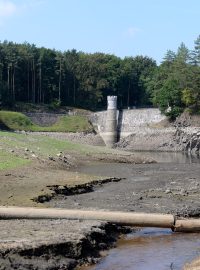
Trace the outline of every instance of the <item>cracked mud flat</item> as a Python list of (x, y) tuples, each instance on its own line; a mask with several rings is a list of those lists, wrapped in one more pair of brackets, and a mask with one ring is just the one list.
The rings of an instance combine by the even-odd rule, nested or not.
[(98, 186), (94, 187), (94, 191), (86, 194), (82, 194), (71, 196), (64, 196), (61, 194), (55, 197), (45, 205), (55, 207), (83, 209), (102, 209), (127, 211), (144, 212), (171, 213), (183, 216), (200, 216), (200, 201), (199, 197), (200, 183), (200, 163), (185, 164), (183, 163), (133, 164), (108, 164), (98, 163), (91, 166), (83, 166), (79, 168), (79, 172), (105, 176), (109, 175), (113, 177), (127, 178), (115, 183), (108, 183), (100, 187)]
[[(192, 160), (197, 163), (190, 163), (192, 159), (186, 159), (185, 155), (179, 161), (179, 155), (169, 155), (165, 154), (162, 158), (163, 163), (155, 164), (94, 164), (91, 166), (86, 166), (80, 167), (79, 172), (86, 173), (108, 175), (122, 177), (126, 176), (126, 178), (114, 184), (108, 183), (101, 188), (96, 186), (93, 193), (76, 195), (68, 197), (60, 195), (47, 204), (56, 207), (61, 207), (85, 209), (99, 209), (128, 211), (145, 212), (172, 213), (178, 216), (183, 216), (200, 217), (200, 201), (199, 197), (200, 181), (200, 165), (199, 160)], [(110, 269), (123, 269), (123, 265), (127, 265), (125, 269), (139, 269), (147, 270), (147, 261), (142, 257), (147, 251), (148, 265), (151, 261), (151, 269), (175, 269), (182, 269), (183, 262), (189, 262), (199, 254), (199, 234), (195, 234), (185, 235), (177, 234), (173, 236), (171, 233), (166, 235), (164, 230), (159, 237), (159, 241), (150, 235), (150, 239), (145, 240), (141, 238), (136, 246), (130, 247), (124, 246), (123, 249), (118, 249), (111, 251), (111, 255), (100, 264), (93, 268), (86, 268), (91, 269), (107, 270)], [(161, 261), (157, 265), (155, 260), (151, 259), (149, 254), (153, 254), (156, 250), (160, 250)], [(133, 263), (135, 258), (143, 260), (143, 266), (138, 264), (135, 268)], [(141, 241), (148, 244), (142, 248), (144, 254), (139, 251), (141, 247)], [(174, 248), (178, 251), (177, 257), (174, 253)], [(166, 248), (162, 239), (167, 242)], [(194, 269), (189, 266), (185, 269)], [(173, 246), (169, 246), (169, 241)], [(198, 258), (198, 268), (200, 264)], [(151, 246), (152, 250), (147, 248)], [(173, 164), (169, 162), (173, 160)], [(136, 240), (132, 240), (134, 244)], [(117, 264), (117, 257), (119, 261)]]

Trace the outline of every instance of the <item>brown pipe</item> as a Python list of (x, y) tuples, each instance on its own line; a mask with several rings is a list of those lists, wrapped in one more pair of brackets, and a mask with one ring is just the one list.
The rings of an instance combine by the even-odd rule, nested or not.
[(144, 227), (153, 227), (168, 228), (172, 228), (174, 224), (174, 216), (169, 214), (157, 214), (137, 213), (112, 211), (103, 211), (95, 210), (91, 211), (79, 210), (72, 210), (53, 208), (42, 208), (20, 207), (0, 207), (0, 219), (60, 219), (83, 220), (99, 220), (124, 225)]
[(184, 219), (180, 220), (176, 220), (173, 230), (175, 232), (200, 232), (200, 219)]

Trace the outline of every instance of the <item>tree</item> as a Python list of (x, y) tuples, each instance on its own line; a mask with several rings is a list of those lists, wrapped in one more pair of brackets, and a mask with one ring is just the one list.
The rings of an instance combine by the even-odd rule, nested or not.
[(178, 62), (184, 63), (188, 63), (189, 59), (189, 49), (185, 46), (186, 45), (182, 42), (178, 48), (175, 60)]
[(163, 59), (162, 63), (166, 63), (169, 64), (173, 63), (176, 57), (176, 53), (171, 50), (167, 50), (167, 51)]
[(190, 62), (194, 65), (196, 65), (200, 66), (200, 34), (195, 41), (194, 43), (195, 45), (194, 44), (194, 49), (191, 53), (191, 58)]

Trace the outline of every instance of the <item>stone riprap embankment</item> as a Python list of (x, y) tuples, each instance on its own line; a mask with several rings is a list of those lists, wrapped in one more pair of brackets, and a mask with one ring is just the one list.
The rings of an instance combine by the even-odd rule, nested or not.
[(120, 139), (120, 140), (116, 145), (117, 147), (127, 149), (125, 150), (146, 151), (181, 151), (181, 147), (177, 144), (174, 141), (174, 134), (176, 133), (176, 129), (172, 127), (168, 128), (154, 128), (142, 127), (138, 127), (128, 136)]
[[(200, 155), (200, 122), (198, 116), (191, 116), (187, 114), (183, 114), (176, 120), (174, 124), (170, 124), (165, 116), (160, 113), (159, 109), (138, 109), (118, 111), (117, 117), (118, 119), (118, 135), (119, 141), (115, 146), (129, 150), (162, 151), (183, 151), (195, 155)], [(97, 128), (102, 137), (105, 129), (106, 115), (106, 111), (95, 113), (91, 116), (91, 121)]]
[[(136, 128), (141, 127), (148, 127), (154, 124), (156, 124), (164, 120), (166, 120), (166, 116), (162, 115), (159, 109), (153, 109), (149, 108), (151, 109), (140, 109), (124, 110), (118, 111), (117, 116), (118, 123), (117, 127), (119, 134), (120, 132), (120, 137), (124, 137), (129, 135), (133, 133)], [(106, 111), (101, 111), (103, 112), (98, 112), (93, 114), (90, 116), (90, 120), (100, 133), (100, 134), (104, 132), (105, 130), (106, 119), (107, 113)]]
[(176, 131), (174, 138), (175, 143), (180, 147), (180, 149), (186, 153), (199, 156), (200, 154), (200, 128), (198, 127), (189, 127), (185, 128), (177, 128)]
[(178, 127), (170, 127), (166, 128), (138, 128), (135, 132), (130, 135), (126, 137), (121, 139), (115, 146), (129, 150), (135, 150), (142, 151), (140, 150), (151, 151), (171, 151), (175, 152), (178, 151), (182, 151), (186, 153), (199, 156), (200, 154), (200, 128), (198, 127), (176, 128)]
[(46, 113), (42, 112), (44, 113), (23, 113), (30, 118), (32, 122), (38, 125), (43, 126), (48, 126), (52, 125), (56, 123), (60, 117), (64, 116), (67, 114), (50, 113)]

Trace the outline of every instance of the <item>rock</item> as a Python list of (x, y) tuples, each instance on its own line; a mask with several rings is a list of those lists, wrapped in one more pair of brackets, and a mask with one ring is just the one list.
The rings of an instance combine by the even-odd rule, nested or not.
[(182, 189), (181, 188), (180, 195), (184, 196), (188, 195), (188, 192), (186, 190)]
[(52, 161), (55, 161), (54, 157), (50, 156), (47, 158)]
[(166, 189), (165, 192), (167, 194), (172, 193), (170, 189)]

